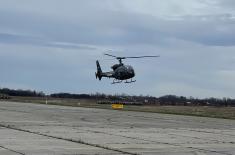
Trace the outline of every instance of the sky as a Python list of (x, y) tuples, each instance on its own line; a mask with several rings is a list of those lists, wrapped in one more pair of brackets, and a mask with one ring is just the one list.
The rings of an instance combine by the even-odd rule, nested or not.
[[(99, 93), (160, 96), (169, 94), (195, 97), (199, 98), (210, 97), (226, 97), (235, 98), (235, 15), (235, 0), (123, 0), (20, 0), (0, 0), (0, 87), (6, 87), (16, 89), (29, 89), (53, 93), (63, 92), (76, 93)], [(99, 60), (103, 71), (111, 71), (110, 66), (118, 62), (103, 55), (105, 53), (121, 56), (160, 55), (160, 58), (138, 59), (128, 59), (123, 62), (133, 66), (136, 74), (136, 83), (111, 85), (112, 79), (103, 79), (99, 81), (95, 79), (96, 66), (94, 61)]]

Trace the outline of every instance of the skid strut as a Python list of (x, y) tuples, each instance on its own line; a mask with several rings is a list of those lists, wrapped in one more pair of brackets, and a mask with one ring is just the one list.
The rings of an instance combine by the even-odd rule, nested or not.
[(130, 81), (126, 80), (125, 83), (132, 83), (137, 81), (132, 79)]
[(110, 84), (113, 84), (122, 83), (122, 80), (120, 80), (114, 79), (112, 83)]

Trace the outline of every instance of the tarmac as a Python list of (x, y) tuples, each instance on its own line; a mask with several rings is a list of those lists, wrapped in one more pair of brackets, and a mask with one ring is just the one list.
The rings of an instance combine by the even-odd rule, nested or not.
[(151, 155), (235, 155), (235, 120), (220, 119), (212, 118), (174, 115), (140, 112), (121, 111), (90, 108), (72, 107), (24, 103), (6, 102), (1, 100), (0, 105), (0, 155), (95, 155), (116, 155), (125, 154), (134, 155), (136, 154)]

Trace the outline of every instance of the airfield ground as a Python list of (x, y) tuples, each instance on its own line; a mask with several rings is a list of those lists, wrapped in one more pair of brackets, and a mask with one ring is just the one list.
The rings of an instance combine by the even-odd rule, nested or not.
[(152, 154), (167, 155), (206, 155), (230, 155), (235, 154), (235, 120), (200, 117), (176, 115), (162, 114), (144, 112), (122, 111), (92, 108), (76, 107), (49, 105), (1, 101), (0, 104), (0, 154), (7, 155), (76, 155), (81, 154), (85, 155), (102, 154), (112, 155), (123, 154), (144, 154), (148, 155)]
[[(235, 121), (235, 107), (227, 107), (199, 106), (165, 106), (147, 105), (141, 106), (125, 105), (123, 110), (125, 111), (129, 111), (150, 112), (156, 113), (173, 114), (182, 115), (197, 116), (208, 117), (219, 118), (234, 119)], [(112, 109), (110, 105), (105, 105), (97, 104), (97, 100), (87, 99), (71, 99), (51, 98), (47, 98), (49, 99), (38, 97), (11, 97), (10, 101), (21, 102), (31, 103), (35, 103), (55, 105), (69, 106), (78, 107), (95, 108), (108, 109)]]

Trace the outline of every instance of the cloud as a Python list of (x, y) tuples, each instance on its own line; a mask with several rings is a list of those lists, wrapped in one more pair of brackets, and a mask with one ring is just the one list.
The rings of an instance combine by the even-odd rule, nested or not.
[[(91, 92), (121, 93), (148, 94), (157, 96), (166, 92), (179, 94), (203, 96), (211, 95), (220, 96), (234, 96), (231, 92), (235, 91), (235, 87), (229, 84), (233, 76), (220, 71), (232, 70), (234, 64), (235, 34), (235, 21), (232, 1), (213, 0), (182, 0), (179, 4), (178, 0), (169, 0), (165, 1), (155, 0), (138, 0), (134, 2), (126, 0), (111, 1), (105, 0), (101, 2), (97, 0), (89, 1), (80, 0), (62, 1), (32, 1), (22, 0), (21, 2), (10, 0), (0, 2), (0, 18), (1, 22), (0, 29), (0, 69), (3, 75), (0, 80), (0, 84), (20, 86), (21, 85), (50, 92), (56, 91)], [(124, 62), (135, 67), (137, 83), (130, 86), (124, 85), (110, 86), (111, 81), (106, 79), (102, 82), (95, 81), (94, 74), (96, 70), (95, 60), (100, 58), (103, 71), (110, 71), (110, 67), (116, 61), (103, 61), (103, 53), (108, 49), (112, 49), (111, 53), (119, 56), (154, 55), (162, 55), (159, 59), (128, 60)], [(180, 89), (180, 93), (176, 92)]]
[[(35, 15), (17, 12), (2, 11), (0, 18), (4, 24), (0, 28), (0, 32), (5, 33), (6, 28), (10, 31), (17, 31), (24, 34), (29, 34), (43, 39), (37, 40), (37, 38), (25, 38), (25, 36), (7, 36), (14, 41), (19, 37), (18, 40), (24, 43), (27, 41), (40, 44), (40, 40), (48, 40), (54, 42), (65, 42), (73, 44), (113, 45), (134, 44), (153, 44), (161, 45), (165, 39), (172, 38), (200, 43), (200, 44), (222, 46), (234, 46), (235, 34), (235, 19), (233, 14), (226, 13), (213, 15), (200, 15), (180, 16), (176, 19), (161, 18), (135, 12), (136, 13), (125, 11), (121, 12), (117, 11), (107, 10), (107, 14), (105, 11), (96, 10), (91, 12), (86, 17), (78, 15), (77, 17), (65, 18), (54, 17), (42, 15)], [(82, 14), (87, 14), (85, 10)], [(16, 21), (22, 21), (19, 23)]]
[(178, 83), (170, 82), (165, 82), (167, 83), (162, 83), (158, 85), (157, 86), (157, 90), (154, 90), (158, 92), (159, 96), (165, 95), (168, 94), (172, 95), (170, 94), (181, 96), (185, 96), (190, 97), (193, 93), (193, 97), (198, 98), (206, 98), (215, 96), (218, 97), (232, 97), (229, 95), (232, 95), (231, 92), (226, 91), (218, 89), (201, 88), (201, 87), (189, 85), (185, 83), (181, 83), (177, 82)]
[(229, 9), (227, 8), (231, 9), (233, 9), (228, 11), (233, 11), (234, 13), (235, 3), (233, 0), (218, 0), (216, 1), (217, 3), (216, 2), (217, 6), (223, 9)]
[(216, 72), (216, 76), (218, 77), (217, 80), (218, 78), (218, 83), (223, 87), (228, 88), (232, 91), (234, 89), (235, 85), (233, 81), (235, 77), (235, 70), (220, 70)]

